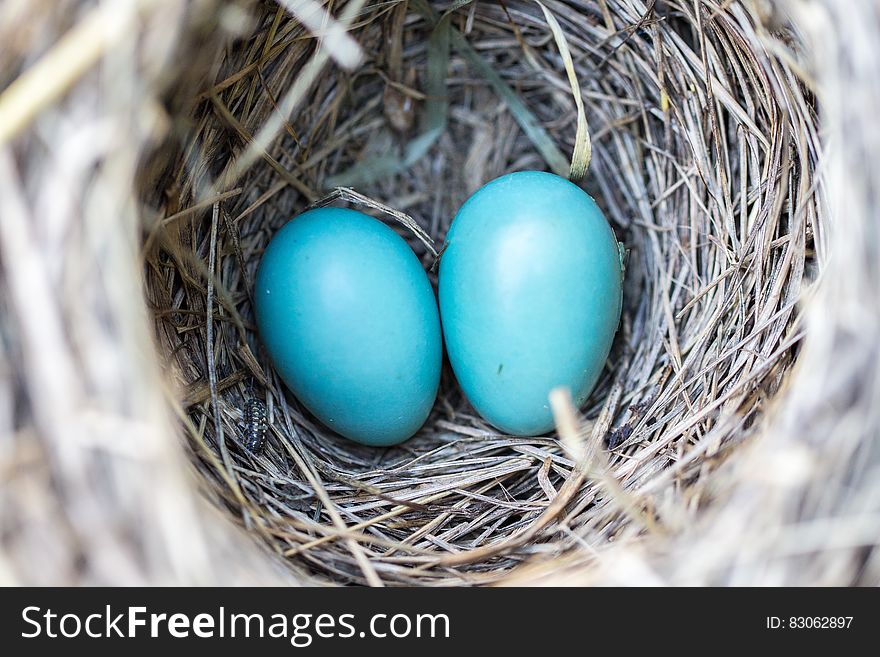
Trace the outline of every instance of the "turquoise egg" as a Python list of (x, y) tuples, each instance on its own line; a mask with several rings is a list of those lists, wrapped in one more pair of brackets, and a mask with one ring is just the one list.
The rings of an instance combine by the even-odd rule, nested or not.
[(400, 443), (414, 434), (426, 420), (438, 391), (442, 357), (442, 338), (435, 294), (420, 261), (402, 238), (382, 222), (352, 209), (325, 208), (306, 211), (283, 226), (268, 244), (257, 272), (254, 297), (258, 332), (278, 374), (303, 405), (331, 429), (350, 439), (366, 445), (385, 446)]
[(461, 388), (476, 410), (495, 427), (512, 435), (538, 435), (549, 431), (554, 424), (547, 396), (557, 386), (568, 387), (578, 407), (584, 403), (599, 378), (618, 327), (622, 304), (622, 268), (619, 247), (610, 225), (592, 198), (573, 183), (546, 172), (525, 171), (509, 174), (492, 181), (473, 194), (459, 210), (449, 230), (439, 273), (440, 312), (448, 356)]

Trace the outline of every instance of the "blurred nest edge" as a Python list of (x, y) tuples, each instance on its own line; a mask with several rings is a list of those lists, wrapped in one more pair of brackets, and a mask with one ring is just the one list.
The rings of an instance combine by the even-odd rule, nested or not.
[[(130, 3), (11, 0), (0, 6), (0, 379), (0, 582), (20, 584), (321, 584), (426, 585), (562, 584), (878, 584), (880, 369), (876, 210), (880, 194), (877, 49), (880, 12), (875, 2), (727, 0), (563, 0), (487, 2), (138, 0)], [(285, 391), (254, 334), (251, 284), (263, 248), (279, 226), (338, 186), (353, 187), (377, 217), (387, 208), (412, 218), (439, 245), (462, 201), (483, 183), (511, 170), (562, 170), (575, 147), (579, 112), (548, 14), (566, 39), (592, 139), (592, 161), (582, 186), (596, 197), (628, 251), (624, 319), (603, 379), (585, 407), (566, 412), (561, 434), (524, 439), (500, 435), (476, 415), (445, 371), (436, 408), (416, 438), (390, 449), (361, 448), (326, 431)], [(242, 412), (251, 396), (266, 401), (271, 421), (265, 451), (256, 457), (242, 446)], [(431, 251), (400, 229), (428, 268)]]

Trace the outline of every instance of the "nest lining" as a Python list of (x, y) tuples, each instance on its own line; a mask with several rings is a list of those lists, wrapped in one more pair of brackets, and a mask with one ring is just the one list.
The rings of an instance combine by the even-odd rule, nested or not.
[[(239, 177), (230, 175), (295, 80), (311, 70), (317, 42), (298, 21), (274, 4), (258, 5), (251, 33), (229, 46), (216, 68), (214, 88), (201, 89), (182, 148), (161, 150), (151, 165), (163, 172), (153, 198), (163, 198), (166, 219), (147, 233), (146, 288), (168, 369), (179, 384), (186, 436), (209, 497), (300, 574), (340, 583), (477, 584), (504, 581), (515, 566), (606, 549), (614, 543), (679, 527), (709, 497), (712, 472), (760, 427), (765, 411), (794, 362), (801, 336), (797, 305), (815, 264), (822, 262), (822, 210), (816, 196), (817, 128), (813, 102), (789, 64), (772, 46), (797, 48), (791, 32), (769, 33), (751, 4), (577, 0), (544, 3), (560, 23), (572, 52), (592, 133), (593, 159), (584, 187), (595, 196), (629, 251), (622, 323), (605, 375), (584, 409), (575, 432), (593, 454), (585, 472), (569, 439), (504, 437), (483, 422), (467, 404), (446, 366), (434, 411), (417, 436), (395, 449), (364, 448), (331, 434), (296, 403), (273, 372), (255, 334), (250, 289), (262, 249), (279, 226), (327, 192), (327, 181), (358, 170), (353, 165), (403, 153), (436, 101), (425, 92), (432, 21), (400, 3), (369, 3), (357, 14), (351, 34), (363, 48), (364, 62), (352, 72), (332, 63), (321, 70), (277, 142)], [(502, 101), (453, 47), (448, 65), (447, 127), (425, 155), (394, 174), (353, 178), (357, 191), (413, 218), (440, 245), (456, 209), (479, 185), (507, 172), (549, 166)], [(539, 6), (533, 2), (474, 3), (455, 10), (450, 23), (509, 85), (564, 153), (573, 150), (577, 115), (560, 58)], [(255, 457), (242, 447), (241, 412), (252, 395), (268, 402), (271, 424), (265, 453)], [(401, 231), (428, 268), (433, 256), (409, 231)]]

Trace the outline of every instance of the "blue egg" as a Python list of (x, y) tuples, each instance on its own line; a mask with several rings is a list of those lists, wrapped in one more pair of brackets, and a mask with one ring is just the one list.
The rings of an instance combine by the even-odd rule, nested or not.
[(412, 436), (424, 423), (437, 396), (442, 358), (442, 338), (435, 294), (420, 261), (402, 238), (382, 222), (352, 209), (325, 208), (306, 211), (283, 226), (267, 246), (257, 273), (255, 288), (256, 319), (261, 339), (280, 377), (304, 406), (335, 432), (362, 444), (381, 446), (397, 444)]
[(448, 356), (462, 390), (477, 411), (496, 428), (513, 435), (537, 435), (549, 431), (554, 424), (547, 394), (556, 386), (567, 386), (578, 406), (582, 405), (599, 379), (619, 323), (622, 304), (622, 268), (619, 247), (611, 227), (592, 198), (573, 183), (550, 173), (527, 171), (505, 175), (480, 188), (462, 206), (450, 227), (439, 273), (440, 312)]

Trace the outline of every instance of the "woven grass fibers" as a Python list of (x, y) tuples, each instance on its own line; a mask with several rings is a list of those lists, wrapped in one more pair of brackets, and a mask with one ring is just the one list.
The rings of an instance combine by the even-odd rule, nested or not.
[[(0, 145), (0, 338), (0, 423), (4, 438), (0, 577), (27, 582), (270, 582), (448, 585), (539, 583), (878, 583), (878, 339), (876, 207), (880, 178), (872, 158), (880, 133), (870, 122), (880, 100), (875, 54), (880, 17), (870, 2), (713, 0), (563, 0), (487, 2), (200, 2), (170, 11), (172, 3), (144, 0), (129, 11), (70, 1), (69, 21), (40, 3), (29, 9), (31, 31), (11, 39), (0, 110), (15, 118)], [(332, 434), (297, 403), (275, 374), (255, 332), (251, 287), (262, 250), (282, 224), (341, 185), (351, 189), (332, 198), (385, 219), (401, 233), (430, 270), (456, 209), (480, 185), (511, 170), (544, 169), (567, 175), (570, 156), (583, 157), (583, 119), (589, 127), (592, 158), (581, 185), (597, 199), (628, 251), (622, 324), (602, 379), (584, 409), (554, 399), (558, 431), (538, 438), (502, 436), (473, 412), (446, 366), (437, 403), (422, 431), (398, 448), (364, 448)], [(104, 34), (110, 25), (124, 36), (102, 40), (76, 71), (55, 72), (56, 91), (37, 107), (14, 105), (16, 85), (60, 47), (57, 35)], [(270, 428), (262, 455), (243, 448), (242, 412), (251, 397), (267, 402)], [(5, 35), (18, 22), (13, 2), (0, 19)]]

